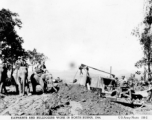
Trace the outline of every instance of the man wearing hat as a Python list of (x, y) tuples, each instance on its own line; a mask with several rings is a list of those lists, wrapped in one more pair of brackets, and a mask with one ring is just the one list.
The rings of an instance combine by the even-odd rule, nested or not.
[(22, 61), (21, 60), (21, 56), (19, 56), (17, 61), (15, 62), (15, 66), (18, 70), (19, 69), (19, 65), (20, 66)]
[(27, 64), (24, 58), (20, 56), (19, 55), (18, 59), (15, 64), (18, 69), (20, 66), (25, 67), (27, 67)]
[(36, 68), (36, 73), (45, 73), (47, 69), (46, 70), (45, 62), (43, 61), (39, 61)]

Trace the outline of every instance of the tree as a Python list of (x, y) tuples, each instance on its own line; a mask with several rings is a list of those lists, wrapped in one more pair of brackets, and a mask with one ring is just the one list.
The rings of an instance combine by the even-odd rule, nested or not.
[[(152, 31), (151, 27), (152, 23), (152, 0), (148, 0), (144, 2), (146, 3), (145, 6), (146, 6), (144, 19), (142, 23), (143, 26), (144, 24), (144, 28), (142, 32), (139, 32), (139, 26), (138, 28), (134, 30), (133, 34), (139, 37), (140, 44), (142, 45), (144, 55), (143, 59), (139, 60), (135, 65), (135, 66), (140, 67), (144, 65), (144, 66), (148, 66), (148, 74), (148, 78), (151, 78), (151, 73), (152, 57)], [(150, 91), (149, 98), (146, 100), (151, 101), (152, 99), (152, 91)], [(144, 72), (144, 77), (146, 77), (146, 75)], [(146, 72), (147, 70), (143, 71)]]
[(4, 58), (5, 59), (9, 61), (9, 62), (13, 64), (18, 58), (18, 56), (23, 56), (31, 61), (32, 65), (36, 64), (34, 63), (36, 62), (48, 59), (43, 53), (38, 53), (36, 49), (33, 49), (33, 51), (28, 50), (28, 51), (25, 50), (22, 46), (22, 45), (24, 42), (23, 38), (18, 35), (15, 29), (15, 27), (21, 28), (22, 27), (22, 23), (20, 19), (18, 19), (19, 14), (11, 12), (10, 10), (3, 9), (1, 10), (0, 11), (0, 55), (5, 55)]
[(49, 58), (42, 53), (37, 52), (37, 51), (34, 47), (33, 51), (28, 50), (27, 53), (28, 53), (28, 57), (32, 65), (32, 70), (33, 72), (33, 67), (36, 63), (37, 62), (41, 61), (45, 61)]
[(0, 11), (0, 52), (1, 50), (0, 54), (2, 55), (6, 55), (3, 57), (9, 61), (9, 62), (13, 63), (17, 60), (18, 56), (24, 56), (26, 53), (25, 49), (22, 48), (22, 45), (24, 41), (23, 40), (17, 33), (15, 29), (15, 27), (21, 28), (22, 23), (20, 19), (18, 19), (18, 14), (16, 13), (11, 12), (10, 10), (3, 9), (1, 10)]
[(148, 68), (148, 74), (149, 72), (148, 76), (151, 77), (151, 73), (150, 75), (151, 71), (152, 59), (152, 35), (151, 31), (152, 19), (152, 0), (147, 0), (146, 3), (145, 16), (143, 21), (142, 24), (139, 25), (144, 25), (144, 28), (142, 32), (139, 31), (140, 27), (140, 26), (135, 29), (134, 28), (133, 35), (138, 36), (140, 43), (141, 47), (142, 45), (144, 56), (141, 60), (137, 61), (138, 62), (134, 65), (137, 67), (147, 66)]

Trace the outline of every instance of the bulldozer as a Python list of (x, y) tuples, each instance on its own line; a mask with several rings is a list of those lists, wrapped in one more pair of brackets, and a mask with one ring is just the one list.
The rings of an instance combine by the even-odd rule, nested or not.
[[(83, 64), (81, 64), (79, 68), (75, 75), (73, 83), (76, 83), (81, 85), (86, 86), (87, 89), (90, 90), (99, 89), (97, 90), (101, 92), (99, 93), (100, 95), (103, 94), (111, 94), (111, 93), (116, 87), (117, 82), (115, 78), (115, 75), (108, 72), (106, 72), (102, 70), (96, 68)], [(104, 73), (108, 74), (113, 77), (111, 77), (111, 78), (99, 76), (97, 77), (92, 77), (90, 74), (89, 69), (90, 69)], [(77, 74), (78, 74), (78, 78), (79, 79), (75, 79), (75, 78)], [(79, 71), (79, 75), (78, 72), (78, 71)]]

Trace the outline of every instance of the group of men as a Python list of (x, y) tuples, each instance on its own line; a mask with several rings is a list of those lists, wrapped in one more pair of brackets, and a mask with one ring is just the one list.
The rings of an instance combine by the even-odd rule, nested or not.
[[(49, 71), (46, 69), (46, 67), (45, 62), (43, 61), (39, 61), (35, 64), (34, 69), (34, 73), (45, 72)], [(25, 57), (21, 56), (19, 56), (18, 59), (13, 66), (13, 68), (18, 68), (22, 66), (23, 67), (27, 67), (30, 65), (26, 62)], [(4, 55), (2, 55), (0, 60), (0, 64), (9, 64), (9, 63), (5, 58), (4, 60)]]
[[(46, 66), (44, 61), (39, 61), (35, 64), (34, 69), (34, 73), (41, 73), (39, 72), (44, 73), (47, 71)], [(21, 66), (24, 67), (28, 67), (29, 66), (24, 57), (18, 57), (18, 59), (15, 64), (16, 69), (17, 68)]]
[[(16, 83), (18, 83), (18, 75), (19, 77), (21, 70), (20, 72), (20, 68), (25, 68), (27, 72), (26, 71), (27, 75), (26, 75), (28, 78), (28, 67), (30, 66), (27, 62), (25, 58), (26, 57), (19, 56), (17, 60), (13, 65), (8, 62), (9, 61), (5, 59), (3, 55), (2, 57), (1, 55), (0, 64), (3, 70), (5, 69), (9, 70), (9, 69), (9, 68), (13, 68), (14, 69), (10, 69), (10, 70), (12, 74), (10, 75), (16, 78), (14, 78)], [(48, 70), (46, 68), (45, 62), (43, 61), (38, 61), (35, 65), (34, 67), (33, 74), (39, 75), (39, 77), (43, 74), (47, 72), (48, 74)], [(1, 80), (2, 79), (4, 79), (6, 77), (9, 77), (7, 76), (7, 72), (3, 73), (1, 73), (3, 77), (0, 79), (0, 83), (0, 85), (2, 81)], [(30, 82), (30, 80), (27, 80), (27, 82)], [(6, 75), (5, 76), (5, 77), (4, 77), (4, 75), (5, 73)], [(8, 67), (9, 66), (10, 66), (12, 67)]]

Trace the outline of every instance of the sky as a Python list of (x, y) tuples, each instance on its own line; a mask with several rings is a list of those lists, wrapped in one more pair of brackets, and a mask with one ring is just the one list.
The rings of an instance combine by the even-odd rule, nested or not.
[(114, 71), (117, 70), (122, 71), (120, 70), (132, 71), (137, 69), (134, 66), (137, 61), (143, 57), (141, 47), (137, 38), (130, 33), (134, 30), (143, 19), (143, 8), (144, 0), (0, 0), (0, 9), (5, 8), (10, 10), (19, 14), (19, 17), (23, 23), (22, 28), (17, 30), (19, 35), (24, 38), (24, 42), (23, 47), (27, 50), (33, 50), (35, 47), (39, 53), (40, 51), (50, 58), (46, 62), (48, 69), (61, 70), (67, 70), (71, 69), (69, 64), (74, 63), (75, 67), (78, 67), (81, 63), (98, 68), (104, 70), (110, 69), (110, 65)]

